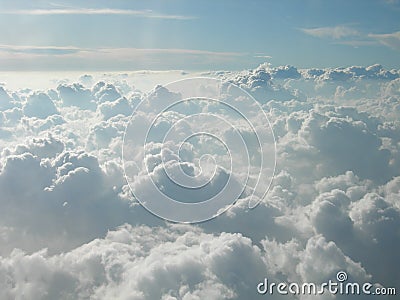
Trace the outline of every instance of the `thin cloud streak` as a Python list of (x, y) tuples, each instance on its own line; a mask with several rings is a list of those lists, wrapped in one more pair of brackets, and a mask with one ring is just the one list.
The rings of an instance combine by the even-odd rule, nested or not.
[(332, 44), (345, 45), (346, 45), (354, 47), (358, 47), (379, 45), (378, 42), (371, 40), (348, 40), (346, 41), (341, 41), (335, 42)]
[(358, 36), (359, 32), (356, 30), (349, 27), (343, 26), (336, 26), (334, 27), (328, 27), (306, 28), (300, 28), (301, 31), (309, 35), (316, 37), (323, 38), (327, 38), (340, 39), (346, 37), (354, 36)]
[(8, 71), (11, 70), (40, 70), (80, 70), (78, 69), (95, 70), (156, 69), (183, 69), (188, 68), (201, 69), (205, 65), (211, 65), (220, 67), (227, 63), (233, 63), (239, 60), (238, 58), (248, 58), (248, 53), (232, 52), (219, 52), (203, 50), (168, 48), (161, 49), (153, 48), (85, 48), (69, 47), (39, 46), (20, 46), (0, 45), (0, 70)]
[(396, 50), (400, 50), (400, 31), (397, 31), (397, 32), (382, 34), (368, 34), (368, 37), (372, 38), (376, 40), (382, 44), (386, 46)]
[(74, 9), (76, 8), (68, 8), (64, 9), (41, 9), (19, 10), (0, 11), (0, 14), (17, 15), (35, 15), (39, 16), (48, 15), (121, 15), (134, 16), (148, 18), (166, 19), (177, 20), (191, 20), (196, 18), (192, 16), (161, 14), (155, 12), (151, 10), (142, 10), (120, 9), (116, 9), (104, 8), (100, 9), (82, 8)]
[(7, 51), (13, 51), (36, 50), (40, 49), (45, 50), (47, 49), (52, 50), (72, 50), (79, 51), (84, 49), (86, 48), (82, 48), (70, 46), (41, 46), (21, 45), (14, 45), (0, 44), (0, 50)]
[(62, 51), (85, 52), (108, 53), (118, 52), (123, 53), (152, 54), (182, 54), (205, 55), (230, 56), (241, 56), (246, 54), (237, 52), (222, 52), (202, 50), (190, 49), (168, 48), (130, 48), (126, 47), (112, 48), (82, 48), (71, 46), (35, 46), (23, 45), (25, 46), (17, 45), (0, 45), (0, 51), (11, 52), (19, 52), (23, 53), (27, 52), (54, 51)]
[(300, 28), (299, 30), (308, 35), (319, 38), (325, 38), (335, 40), (334, 44), (340, 44), (347, 45), (355, 47), (376, 45), (380, 44), (386, 46), (395, 50), (400, 50), (400, 31), (389, 33), (376, 34), (372, 33), (362, 33), (352, 28), (344, 26), (335, 26), (333, 27)]

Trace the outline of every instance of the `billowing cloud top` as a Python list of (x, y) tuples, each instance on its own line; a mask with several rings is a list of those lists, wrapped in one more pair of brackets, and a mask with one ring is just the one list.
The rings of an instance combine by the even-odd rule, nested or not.
[[(351, 282), (370, 282), (379, 286), (400, 288), (399, 254), (400, 248), (400, 116), (400, 70), (385, 70), (381, 65), (327, 69), (298, 69), (292, 66), (274, 67), (264, 64), (254, 69), (241, 72), (210, 72), (206, 74), (239, 86), (255, 97), (260, 106), (242, 106), (248, 114), (257, 116), (261, 107), (271, 123), (276, 141), (277, 164), (273, 183), (268, 194), (254, 210), (248, 207), (248, 191), (244, 192), (230, 209), (215, 219), (195, 225), (178, 225), (161, 220), (144, 209), (134, 197), (125, 179), (121, 153), (124, 133), (132, 112), (143, 101), (163, 101), (168, 93), (160, 86), (149, 93), (138, 91), (130, 75), (82, 76), (78, 82), (62, 81), (51, 89), (33, 90), (26, 89), (12, 90), (5, 84), (0, 91), (0, 299), (265, 299), (257, 292), (257, 284), (267, 278), (271, 282), (313, 282), (320, 284), (336, 277), (337, 271), (346, 271)], [(161, 116), (157, 120), (151, 141), (145, 145), (146, 153), (144, 163), (165, 193), (186, 202), (203, 200), (176, 188), (160, 166), (164, 155), (173, 162), (176, 145), (170, 141), (164, 154), (158, 137), (178, 123), (184, 132), (195, 125), (179, 121), (200, 108), (189, 104)], [(196, 173), (196, 157), (206, 153), (217, 154), (225, 148), (204, 138), (187, 142), (181, 149), (182, 160), (168, 164), (168, 172), (173, 173), (182, 167), (186, 173)], [(222, 154), (218, 157), (221, 170), (207, 188), (207, 193), (215, 195), (229, 172)], [(137, 114), (134, 130), (140, 132), (153, 118), (152, 112)], [(134, 185), (146, 194), (148, 182), (145, 176), (137, 176)], [(268, 299), (307, 299), (297, 294), (292, 297), (273, 294)], [(201, 109), (203, 113), (217, 113), (221, 107), (207, 105)], [(255, 121), (255, 126), (263, 133), (267, 124)], [(248, 168), (244, 160), (235, 162), (240, 170)], [(226, 137), (233, 133), (220, 126)], [(337, 300), (351, 297), (337, 294)], [(207, 128), (202, 122), (196, 128)]]

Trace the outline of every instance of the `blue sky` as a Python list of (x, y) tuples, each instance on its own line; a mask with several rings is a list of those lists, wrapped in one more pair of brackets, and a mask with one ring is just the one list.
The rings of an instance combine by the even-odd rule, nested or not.
[(236, 69), (251, 68), (265, 61), (278, 65), (290, 64), (299, 67), (333, 67), (340, 66), (381, 64), (388, 68), (400, 68), (400, 2), (395, 0), (324, 1), (320, 0), (298, 1), (272, 1), (250, 0), (246, 1), (214, 0), (195, 1), (191, 0), (149, 1), (136, 0), (98, 1), (22, 1), (0, 0), (0, 70), (126, 70), (149, 69), (157, 70), (174, 69), (200, 70), (217, 69)]

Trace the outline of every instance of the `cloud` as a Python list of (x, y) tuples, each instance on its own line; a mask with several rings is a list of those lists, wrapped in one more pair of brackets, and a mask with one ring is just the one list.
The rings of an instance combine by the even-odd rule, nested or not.
[(361, 121), (348, 121), (340, 117), (329, 117), (311, 113), (310, 117), (303, 123), (303, 127), (300, 130), (300, 135), (312, 146), (317, 148), (319, 153), (323, 156), (324, 165), (328, 166), (332, 163), (331, 167), (341, 173), (349, 170), (354, 171), (359, 177), (373, 179), (377, 181), (381, 180), (385, 181), (392, 177), (392, 173), (389, 166), (390, 154), (388, 150), (381, 149), (382, 142), (375, 134), (369, 131), (365, 123)]
[(15, 54), (20, 54), (43, 55), (63, 55), (76, 53), (83, 50), (75, 47), (71, 47), (41, 46), (29, 46), (7, 45), (0, 45), (0, 51), (2, 51)]
[(266, 55), (256, 55), (253, 57), (257, 58), (270, 59), (272, 58), (272, 56)]
[(327, 38), (337, 40), (335, 43), (339, 44), (348, 45), (355, 47), (374, 45), (378, 43), (386, 46), (396, 50), (400, 50), (400, 31), (389, 33), (375, 34), (377, 33), (367, 33), (369, 34), (362, 33), (350, 27), (346, 26), (336, 26), (332, 27), (300, 28), (300, 30), (306, 34), (314, 37), (323, 38)]
[(399, 3), (399, 1), (397, 0), (385, 0), (385, 4), (386, 3), (390, 5), (394, 5)]
[[(274, 129), (278, 156), (276, 176), (269, 192), (257, 208), (249, 210), (246, 192), (225, 214), (208, 222), (192, 226), (169, 224), (152, 215), (136, 202), (126, 182), (121, 157), (122, 139), (131, 111), (145, 96), (134, 88), (139, 77), (128, 74), (108, 74), (100, 76), (88, 74), (80, 78), (88, 85), (57, 80), (53, 90), (11, 89), (7, 84), (0, 88), (0, 140), (0, 298), (11, 299), (24, 296), (33, 299), (107, 299), (114, 298), (157, 299), (257, 299), (256, 284), (266, 277), (272, 282), (324, 281), (334, 279), (337, 271), (345, 269), (351, 280), (399, 287), (398, 254), (400, 250), (400, 207), (398, 202), (400, 186), (399, 70), (387, 70), (380, 65), (317, 69), (301, 69), (291, 66), (262, 66), (241, 72), (215, 72), (209, 73), (235, 83), (257, 96)], [(201, 196), (177, 189), (161, 167), (162, 155), (166, 157), (168, 174), (178, 174), (179, 169), (194, 173), (199, 170), (196, 157), (207, 152), (215, 153), (219, 146), (207, 139), (194, 139), (182, 146), (181, 161), (174, 155), (177, 145), (170, 143), (162, 149), (159, 138), (175, 124), (185, 133), (193, 129), (207, 129), (208, 123), (181, 121), (185, 115), (198, 112), (217, 113), (221, 107), (211, 105), (197, 106), (188, 104), (162, 115), (155, 124), (144, 161), (154, 180), (170, 195), (179, 194), (182, 201), (195, 200), (217, 193), (230, 169), (222, 167)], [(179, 96), (159, 86), (150, 101), (156, 107)], [(148, 125), (154, 112), (150, 108), (135, 119), (134, 131), (139, 132)], [(245, 111), (255, 117), (255, 126), (265, 133), (265, 123), (258, 119), (259, 107), (251, 106)], [(149, 193), (147, 176), (138, 173), (134, 185)], [(149, 73), (145, 79), (155, 76), (155, 81), (167, 81), (169, 74)], [(235, 159), (235, 167), (246, 171), (245, 159)], [(228, 138), (232, 133), (219, 123), (213, 123)], [(139, 157), (144, 149), (141, 144), (131, 152)], [(226, 153), (220, 152), (221, 166)]]
[(139, 10), (123, 9), (101, 8), (59, 8), (57, 9), (41, 9), (19, 10), (4, 10), (0, 11), (0, 14), (21, 15), (31, 15), (35, 16), (54, 15), (115, 15), (124, 16), (122, 15), (131, 16), (141, 17), (148, 18), (164, 19), (175, 20), (191, 20), (195, 18), (191, 16), (160, 14), (155, 12), (151, 10)]
[(99, 82), (93, 87), (92, 91), (99, 103), (110, 102), (114, 101), (120, 98), (122, 96), (121, 95), (115, 86), (111, 84), (106, 84), (103, 82)]
[(397, 32), (382, 34), (368, 34), (368, 37), (372, 38), (376, 40), (382, 44), (391, 48), (398, 50), (400, 49), (400, 31), (397, 31)]
[[(62, 149), (66, 146), (53, 139), (35, 140), (28, 147), (18, 146), (15, 150), (15, 154), (9, 153), (0, 176), (0, 186), (2, 191), (1, 206), (8, 208), (1, 211), (2, 219), (0, 226), (13, 228), (13, 235), (6, 238), (7, 242), (0, 248), (0, 253), (7, 253), (15, 247), (22, 247), (28, 251), (37, 250), (45, 247), (54, 252), (61, 251), (91, 240), (100, 234), (104, 234), (108, 229), (123, 224), (125, 220), (131, 219), (135, 223), (144, 217), (149, 217), (148, 221), (161, 222), (148, 214), (142, 214), (143, 210), (132, 203), (121, 198), (119, 194), (122, 190), (124, 182), (121, 168), (117, 164), (109, 161), (102, 170), (96, 158), (84, 152), (69, 152)], [(29, 234), (29, 239), (23, 240), (23, 234)]]
[(6, 110), (12, 108), (16, 106), (16, 102), (15, 104), (14, 101), (7, 92), (1, 85), (0, 87), (0, 110)]
[(364, 46), (370, 46), (378, 44), (374, 41), (368, 40), (346, 40), (348, 41), (343, 40), (341, 41), (334, 42), (336, 43), (334, 44), (348, 45), (353, 47), (356, 48)]
[(49, 67), (59, 70), (74, 70), (84, 68), (104, 71), (108, 69), (115, 70), (150, 69), (154, 68), (158, 69), (184, 69), (193, 66), (200, 69), (205, 64), (222, 64), (228, 61), (234, 62), (237, 58), (247, 56), (247, 53), (235, 52), (224, 52), (193, 49), (161, 48), (88, 48), (26, 45), (24, 46), (8, 45), (2, 45), (0, 48), (0, 60), (3, 70), (27, 70), (27, 66), (31, 69), (47, 70)]
[[(304, 247), (295, 240), (283, 244), (268, 240), (263, 241), (260, 248), (240, 234), (207, 234), (194, 227), (186, 226), (151, 227), (125, 225), (107, 233), (105, 237), (96, 239), (91, 242), (61, 254), (51, 255), (45, 250), (27, 254), (20, 250), (16, 250), (7, 257), (0, 257), (0, 295), (4, 298), (17, 298), (21, 295), (34, 299), (72, 298), (77, 299), (92, 297), (96, 299), (124, 298), (135, 299), (260, 299), (265, 297), (257, 294), (256, 285), (267, 277), (270, 282), (290, 281), (299, 283), (312, 281), (317, 284), (334, 278), (338, 270), (344, 270), (355, 280), (364, 281), (370, 278), (362, 267), (343, 254), (334, 242), (329, 242), (323, 237), (318, 235), (309, 239)], [(274, 294), (268, 295), (270, 299), (287, 299), (287, 295)]]
[(281, 67), (270, 68), (269, 72), (272, 76), (272, 78), (277, 79), (299, 79), (301, 76), (300, 72), (298, 71), (296, 67), (286, 65), (288, 66), (279, 66)]
[(24, 114), (29, 117), (36, 117), (41, 119), (45, 119), (49, 116), (58, 114), (59, 113), (53, 102), (46, 93), (35, 93), (30, 95), (26, 103), (24, 104), (23, 109)]
[(270, 68), (269, 65), (260, 65), (258, 68), (244, 72), (227, 76), (228, 80), (251, 93), (259, 102), (264, 103), (272, 99), (281, 100), (289, 100), (298, 98), (295, 94), (279, 84), (277, 84), (273, 81), (274, 77), (287, 79), (294, 76), (298, 77), (297, 70), (288, 66), (277, 68), (279, 69)]
[(103, 103), (99, 105), (99, 109), (103, 116), (105, 120), (109, 119), (119, 114), (126, 116), (130, 115), (132, 111), (132, 107), (129, 102), (126, 98), (122, 97), (117, 100), (113, 101), (108, 101)]
[[(164, 299), (168, 296), (189, 299), (205, 298), (210, 299), (230, 299), (247, 295), (257, 295), (251, 282), (264, 274), (263, 261), (259, 249), (251, 244), (250, 240), (238, 234), (207, 235), (196, 229), (186, 228), (167, 229), (142, 226), (135, 228), (127, 225), (108, 233), (104, 239), (99, 239), (64, 254), (50, 256), (44, 250), (30, 255), (16, 250), (7, 258), (1, 258), (0, 277), (8, 280), (0, 280), (2, 298), (25, 296), (31, 299), (41, 299), (68, 298), (81, 299), (89, 296), (99, 299), (119, 298), (142, 299)], [(246, 266), (259, 271), (251, 276), (245, 276), (246, 270), (240, 266)], [(18, 286), (17, 290), (11, 287)]]
[(305, 33), (312, 36), (322, 38), (340, 39), (350, 37), (359, 36), (360, 34), (358, 31), (352, 28), (345, 26), (335, 26), (333, 27), (327, 27), (305, 28), (301, 28), (300, 30)]
[(57, 89), (60, 99), (62, 102), (63, 106), (74, 106), (78, 107), (82, 109), (90, 109), (94, 110), (96, 108), (96, 104), (94, 102), (94, 97), (89, 89), (85, 89), (81, 84), (76, 84), (69, 85), (62, 84), (57, 87)]
[[(394, 261), (399, 261), (395, 253), (399, 248), (399, 235), (394, 228), (398, 228), (400, 220), (400, 211), (385, 200), (377, 195), (372, 193), (368, 193), (358, 201), (349, 202), (349, 199), (342, 201), (340, 197), (347, 199), (343, 192), (335, 191), (330, 195), (337, 195), (324, 200), (322, 194), (320, 199), (314, 205), (319, 201), (318, 210), (314, 212), (314, 223), (317, 231), (324, 234), (327, 238), (336, 242), (341, 249), (356, 261), (361, 261), (363, 265), (374, 277), (374, 279), (386, 285), (398, 285), (399, 271), (392, 267)], [(368, 253), (362, 252), (364, 248), (368, 248)], [(337, 225), (332, 226), (333, 223)]]
[(64, 143), (50, 135), (44, 138), (34, 138), (26, 143), (28, 144), (21, 144), (17, 145), (12, 153), (16, 155), (22, 155), (25, 153), (30, 153), (36, 157), (43, 159), (48, 158), (55, 158), (58, 154), (62, 153), (65, 148)]

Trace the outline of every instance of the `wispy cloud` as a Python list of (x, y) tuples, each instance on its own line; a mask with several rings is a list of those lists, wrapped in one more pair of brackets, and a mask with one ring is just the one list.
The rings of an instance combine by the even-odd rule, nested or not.
[(371, 46), (380, 44), (377, 41), (373, 40), (359, 39), (361, 40), (346, 40), (334, 42), (334, 44), (346, 45), (351, 46), (356, 48), (364, 46)]
[(305, 33), (312, 36), (320, 38), (325, 38), (338, 39), (355, 36), (358, 36), (360, 33), (356, 30), (352, 28), (345, 26), (336, 26), (332, 27), (328, 27), (306, 28), (301, 28), (300, 30)]
[(392, 5), (399, 4), (400, 2), (399, 0), (384, 0), (384, 2), (390, 5)]
[(266, 55), (256, 55), (253, 57), (257, 58), (270, 59), (272, 58), (272, 56)]
[(46, 46), (29, 46), (7, 45), (0, 45), (0, 51), (5, 52), (13, 53), (16, 54), (20, 53), (22, 54), (45, 55), (65, 55), (70, 54), (77, 53), (83, 50), (82, 48), (72, 47), (68, 47)]
[(316, 37), (321, 38), (325, 38), (333, 40), (335, 44), (340, 44), (347, 45), (355, 47), (365, 46), (369, 46), (382, 44), (393, 49), (400, 50), (400, 31), (389, 33), (380, 34), (368, 33), (363, 33), (356, 30), (350, 27), (344, 26), (335, 26), (333, 27), (302, 28), (300, 30), (306, 34)]
[(56, 9), (34, 9), (10, 10), (0, 11), (0, 14), (21, 15), (39, 15), (37, 16), (46, 15), (122, 15), (142, 17), (149, 18), (170, 19), (177, 20), (190, 20), (196, 18), (192, 16), (162, 14), (149, 10), (140, 10), (122, 9), (100, 8), (58, 8)]
[(172, 69), (187, 68), (187, 66), (195, 68), (201, 68), (207, 65), (221, 65), (228, 62), (230, 63), (238, 61), (239, 57), (244, 58), (248, 58), (249, 53), (233, 52), (221, 52), (191, 49), (163, 48), (89, 48), (69, 47), (47, 46), (24, 46), (0, 45), (0, 66), (6, 69), (22, 69), (28, 65), (37, 69), (80, 69), (84, 67), (87, 69), (121, 70), (126, 69)]
[(382, 34), (368, 34), (368, 38), (369, 37), (376, 40), (382, 44), (391, 48), (398, 50), (400, 50), (400, 31), (397, 31), (397, 32)]
[(70, 46), (61, 47), (59, 46), (36, 46), (4, 45), (0, 45), (0, 51), (15, 53), (27, 53), (39, 55), (58, 55), (63, 54), (86, 53), (92, 53), (115, 54), (115, 53), (128, 55), (149, 54), (175, 54), (177, 55), (182, 54), (195, 55), (218, 56), (224, 56), (228, 57), (245, 55), (244, 53), (236, 52), (222, 52), (202, 50), (190, 49), (166, 48), (131, 48), (127, 47), (123, 48), (82, 48)]

